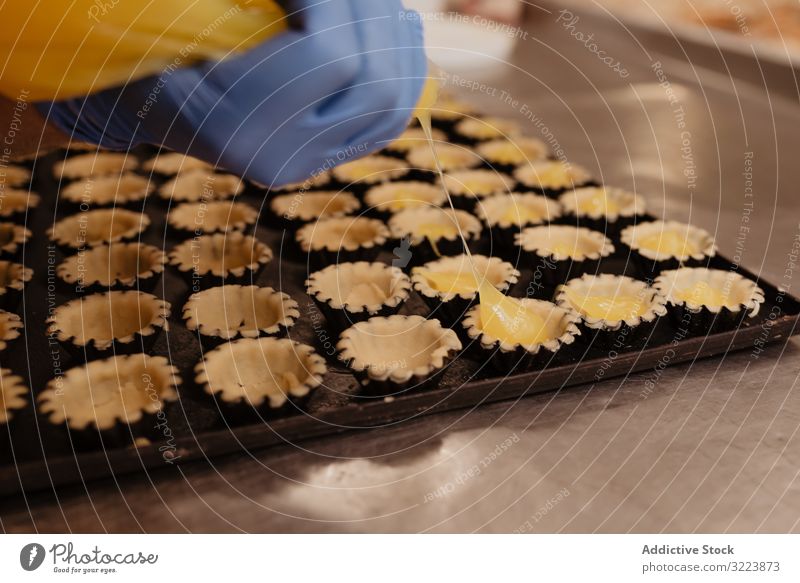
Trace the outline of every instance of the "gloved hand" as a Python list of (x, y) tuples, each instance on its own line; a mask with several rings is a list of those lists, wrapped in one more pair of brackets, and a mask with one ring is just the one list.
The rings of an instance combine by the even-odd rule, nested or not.
[(163, 74), (80, 98), (37, 104), (41, 112), (74, 139), (88, 142), (122, 151), (145, 142), (192, 155), (269, 186), (304, 180), (316, 171), (378, 149), (405, 129), (425, 81), (427, 67), (419, 16), (403, 8), (400, 0), (292, 0), (287, 7), (291, 18), (302, 23), (300, 30), (293, 29), (268, 40), (248, 52), (217, 62), (166, 70)]

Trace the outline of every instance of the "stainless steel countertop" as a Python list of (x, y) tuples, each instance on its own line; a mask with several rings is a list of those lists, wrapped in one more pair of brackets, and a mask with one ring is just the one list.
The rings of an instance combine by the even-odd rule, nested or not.
[[(218, 531), (312, 532), (418, 531), (547, 532), (780, 532), (800, 530), (800, 393), (794, 390), (800, 370), (800, 346), (795, 339), (769, 348), (758, 356), (745, 352), (664, 369), (651, 393), (642, 389), (653, 372), (481, 408), (442, 414), (371, 431), (356, 432), (213, 461), (161, 469), (146, 476), (109, 480), (52, 493), (0, 501), (0, 525), (4, 531), (74, 532), (93, 531), (195, 532)], [(520, 40), (510, 64), (499, 63), (486, 89), (467, 95), (492, 112), (518, 117), (532, 136), (543, 137), (543, 126), (555, 133), (568, 158), (598, 171), (605, 183), (632, 188), (646, 195), (653, 211), (703, 226), (716, 234), (722, 253), (741, 256), (743, 265), (776, 284), (796, 284), (789, 255), (800, 232), (800, 203), (795, 192), (800, 182), (797, 88), (792, 72), (731, 57), (584, 16), (569, 30), (551, 14), (534, 10), (526, 38)], [(570, 32), (593, 33), (598, 48), (622, 63), (630, 74), (623, 79)], [(752, 171), (752, 197), (747, 192), (747, 169)], [(525, 116), (528, 109), (542, 120), (540, 126)], [(503, 89), (516, 104), (502, 99)]]

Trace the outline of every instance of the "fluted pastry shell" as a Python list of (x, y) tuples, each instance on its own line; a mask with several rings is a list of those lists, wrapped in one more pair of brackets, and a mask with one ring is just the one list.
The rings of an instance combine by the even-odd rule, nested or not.
[(360, 203), (354, 195), (348, 192), (340, 191), (297, 191), (271, 198), (270, 208), (276, 215), (281, 216), (290, 221), (311, 222), (319, 219), (340, 217), (352, 214), (360, 208)]
[(319, 250), (338, 251), (354, 251), (360, 249), (369, 249), (383, 246), (388, 240), (390, 235), (389, 230), (382, 221), (363, 217), (343, 217), (324, 219), (304, 226), (298, 230), (296, 237), (304, 252)]
[(601, 233), (584, 228), (578, 228), (570, 226), (548, 225), (526, 228), (520, 233), (515, 234), (516, 244), (526, 251), (532, 252), (541, 257), (551, 257), (558, 261), (573, 260), (595, 260), (611, 255), (614, 251), (613, 243)]
[(169, 263), (182, 272), (203, 275), (209, 274), (219, 277), (224, 277), (230, 275), (238, 277), (243, 276), (247, 270), (254, 270), (272, 260), (273, 254), (269, 247), (253, 237), (236, 231), (225, 234), (206, 235), (188, 240), (175, 247), (169, 254)]
[(143, 280), (163, 272), (166, 256), (162, 250), (154, 246), (138, 243), (116, 243), (109, 245), (100, 245), (68, 257), (57, 267), (57, 275), (68, 284), (78, 284), (84, 287), (98, 285), (107, 287), (118, 285), (129, 287), (134, 286), (138, 280)]
[(306, 283), (307, 293), (319, 301), (327, 303), (333, 308), (355, 313), (367, 311), (373, 314), (383, 307), (394, 307), (406, 300), (409, 296), (411, 285), (409, 278), (399, 268), (380, 263), (358, 262), (348, 262), (329, 266), (310, 275)]
[(138, 165), (138, 161), (133, 155), (126, 153), (100, 152), (90, 152), (90, 153), (72, 156), (53, 164), (53, 174), (57, 179), (64, 178), (72, 180), (82, 178), (119, 174), (136, 169)]
[(150, 219), (146, 214), (119, 208), (99, 209), (74, 214), (60, 220), (51, 228), (49, 233), (50, 239), (61, 245), (79, 249), (85, 246), (92, 246), (104, 243), (108, 244), (134, 238), (147, 229), (150, 224)]
[(11, 370), (3, 367), (0, 371), (0, 427), (10, 421), (13, 417), (15, 412), (26, 407), (28, 402), (26, 398), (30, 391), (21, 377), (13, 374)]
[(478, 208), (478, 214), (488, 226), (506, 228), (553, 222), (561, 216), (562, 209), (558, 202), (543, 196), (528, 194), (511, 193), (511, 194), (488, 197), (482, 201)]
[(527, 163), (514, 170), (514, 176), (518, 182), (528, 187), (544, 190), (557, 190), (577, 188), (592, 181), (592, 176), (586, 169), (579, 165), (558, 160), (540, 160)]
[(515, 137), (492, 140), (479, 144), (476, 148), (476, 152), (485, 160), (493, 165), (518, 166), (547, 158), (549, 151), (547, 145), (539, 139), (520, 136)]
[(418, 208), (406, 210), (395, 214), (389, 221), (389, 228), (393, 236), (398, 239), (409, 238), (412, 245), (416, 245), (426, 240), (436, 241), (444, 239), (450, 241), (460, 239), (459, 230), (467, 240), (479, 238), (482, 228), (480, 221), (472, 215), (464, 211), (431, 207)]
[(147, 178), (127, 172), (120, 175), (102, 176), (86, 178), (72, 182), (60, 190), (59, 196), (71, 203), (92, 206), (122, 205), (143, 200), (155, 189), (155, 185)]
[(229, 199), (243, 191), (244, 185), (240, 178), (230, 174), (215, 173), (209, 170), (190, 170), (179, 174), (161, 186), (158, 190), (158, 195), (163, 199), (178, 202), (197, 202)]
[(394, 157), (378, 155), (372, 155), (347, 162), (333, 168), (332, 174), (340, 183), (347, 184), (357, 183), (374, 184), (397, 179), (405, 175), (409, 170), (406, 162)]
[(203, 160), (175, 152), (163, 152), (145, 161), (142, 166), (142, 170), (149, 173), (151, 172), (167, 176), (171, 176), (195, 170), (209, 171), (213, 171), (213, 166)]
[(258, 211), (249, 205), (241, 202), (227, 201), (211, 201), (198, 203), (183, 203), (171, 208), (168, 214), (168, 221), (171, 226), (176, 229), (198, 233), (223, 233), (229, 231), (241, 231), (255, 224), (258, 219)]

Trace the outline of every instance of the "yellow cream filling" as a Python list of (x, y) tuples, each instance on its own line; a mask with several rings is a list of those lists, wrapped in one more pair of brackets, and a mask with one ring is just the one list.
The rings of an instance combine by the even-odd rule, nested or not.
[(697, 253), (701, 250), (694, 243), (687, 238), (686, 233), (680, 233), (669, 231), (665, 231), (637, 238), (637, 243), (640, 248), (652, 251), (661, 254), (679, 257), (687, 257)]
[(468, 271), (452, 272), (436, 272), (428, 270), (422, 270), (421, 274), (430, 286), (437, 291), (445, 293), (454, 293), (459, 294), (464, 293), (468, 294), (476, 292), (479, 287), (477, 280), (474, 274)]
[(442, 238), (450, 238), (458, 233), (457, 227), (453, 224), (429, 223), (421, 223), (416, 229), (417, 234), (431, 240), (436, 240)]
[(584, 315), (588, 317), (612, 321), (641, 317), (647, 311), (647, 307), (641, 298), (632, 296), (585, 295), (569, 290), (567, 296), (574, 307)]
[(480, 328), (487, 335), (504, 342), (527, 345), (543, 343), (552, 338), (547, 322), (540, 315), (517, 299), (505, 296), (484, 280), (479, 287), (480, 300), (479, 311), (481, 323)]
[(597, 214), (606, 215), (619, 213), (621, 209), (619, 205), (606, 194), (604, 190), (600, 190), (591, 196), (579, 200), (577, 207), (581, 213), (590, 214)]
[(695, 305), (702, 305), (712, 307), (725, 307), (732, 308), (738, 306), (737, 302), (731, 300), (730, 295), (728, 291), (715, 288), (705, 281), (698, 281), (690, 287), (675, 291), (673, 294), (676, 299)]
[(517, 225), (521, 225), (526, 223), (539, 222), (545, 218), (539, 210), (530, 207), (519, 205), (510, 205), (505, 211), (499, 220), (510, 222)]

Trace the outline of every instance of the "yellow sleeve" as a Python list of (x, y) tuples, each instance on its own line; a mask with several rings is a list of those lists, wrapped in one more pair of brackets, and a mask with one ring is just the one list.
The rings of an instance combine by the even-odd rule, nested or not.
[(0, 93), (14, 100), (22, 95), (29, 101), (62, 99), (87, 94), (160, 72), (168, 67), (181, 67), (199, 60), (223, 58), (231, 52), (244, 50), (286, 29), (284, 13), (274, 0), (124, 0), (7, 0), (0, 4), (0, 17), (4, 31), (0, 38), (5, 62), (0, 70)]

